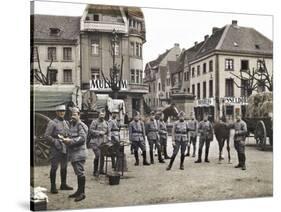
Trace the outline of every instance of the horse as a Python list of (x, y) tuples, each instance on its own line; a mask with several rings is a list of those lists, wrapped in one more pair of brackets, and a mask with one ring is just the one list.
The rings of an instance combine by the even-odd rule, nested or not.
[(218, 142), (219, 146), (219, 163), (223, 160), (222, 153), (222, 151), (226, 140), (227, 145), (228, 157), (228, 161), (229, 165), (231, 162), (230, 149), (230, 144), (229, 146), (230, 140), (230, 128), (225, 121), (226, 120), (222, 120), (218, 122), (215, 122), (214, 125), (214, 130), (215, 136)]

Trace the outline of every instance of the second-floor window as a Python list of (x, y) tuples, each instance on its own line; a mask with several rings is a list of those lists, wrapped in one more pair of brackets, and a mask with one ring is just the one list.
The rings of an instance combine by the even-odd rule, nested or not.
[(203, 65), (203, 74), (206, 74), (207, 72), (207, 66), (205, 62)]
[(49, 72), (49, 77), (51, 84), (57, 82), (57, 70), (55, 69), (50, 69)]
[(195, 84), (193, 84), (192, 87), (192, 94), (195, 95)]
[(247, 71), (249, 68), (249, 61), (247, 60), (241, 60), (241, 71)]
[(56, 47), (48, 47), (48, 58), (46, 59), (51, 60), (56, 60), (57, 56), (56, 58)]
[(67, 61), (72, 60), (72, 48), (70, 47), (66, 47), (64, 48), (63, 49), (63, 60), (69, 60)]
[(192, 77), (195, 77), (195, 68), (193, 66), (192, 71)]
[(200, 76), (200, 65), (198, 65), (197, 68), (197, 76)]
[(63, 72), (63, 77), (64, 83), (72, 83), (72, 70), (70, 69), (64, 69)]
[(100, 70), (97, 68), (92, 68), (91, 71), (91, 79), (94, 80), (99, 80), (100, 78)]
[(209, 96), (210, 98), (213, 97), (213, 80), (209, 80)]
[(203, 98), (206, 98), (206, 81), (204, 81), (203, 84)]
[(233, 97), (234, 95), (234, 80), (232, 79), (226, 79), (225, 82), (225, 96), (228, 97)]
[(130, 42), (130, 55), (132, 56), (136, 55), (134, 54), (135, 52), (135, 43), (134, 42)]
[(212, 72), (213, 70), (213, 60), (210, 60), (209, 63), (209, 72)]
[(130, 79), (131, 83), (135, 83), (135, 70), (133, 69), (131, 69), (131, 81)]
[(230, 71), (234, 70), (234, 60), (232, 59), (225, 59), (225, 69), (226, 71)]
[(197, 83), (197, 99), (200, 99), (200, 83)]
[(97, 40), (92, 40), (91, 43), (91, 54), (94, 55), (99, 55), (99, 41)]

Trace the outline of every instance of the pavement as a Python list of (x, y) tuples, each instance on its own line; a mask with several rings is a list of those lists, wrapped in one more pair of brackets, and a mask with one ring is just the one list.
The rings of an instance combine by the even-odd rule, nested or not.
[[(170, 171), (165, 171), (169, 161), (168, 159), (164, 165), (155, 160), (155, 164), (148, 166), (134, 166), (134, 156), (130, 154), (130, 149), (128, 145), (125, 150), (128, 166), (128, 172), (124, 172), (124, 178), (120, 180), (120, 184), (112, 186), (108, 184), (108, 178), (104, 176), (97, 178), (92, 176), (93, 166), (93, 155), (92, 151), (88, 151), (88, 159), (86, 162), (86, 199), (77, 203), (67, 197), (72, 191), (60, 191), (56, 194), (47, 193), (49, 199), (48, 210), (63, 209), (94, 208), (103, 207), (128, 206), (148, 204), (175, 203), (183, 202), (202, 201), (232, 199), (262, 197), (269, 197), (273, 195), (273, 156), (272, 151), (261, 151), (257, 149), (253, 138), (247, 138), (246, 155), (247, 171), (233, 168), (237, 163), (237, 156), (233, 144), (233, 140), (231, 140), (231, 150), (232, 164), (228, 164), (226, 148), (224, 154), (225, 160), (218, 164), (218, 144), (216, 140), (211, 143), (209, 160), (210, 158), (210, 163), (194, 164), (196, 158), (188, 157), (185, 158), (185, 170), (180, 170), (179, 167), (180, 154), (176, 158), (173, 166)], [(34, 167), (34, 185), (44, 187), (50, 190), (49, 166)], [(76, 188), (76, 177), (70, 164), (68, 165), (68, 184)], [(172, 155), (172, 148), (171, 139), (169, 136), (168, 143), (168, 153)], [(58, 174), (57, 179), (57, 187), (59, 187), (60, 178)]]

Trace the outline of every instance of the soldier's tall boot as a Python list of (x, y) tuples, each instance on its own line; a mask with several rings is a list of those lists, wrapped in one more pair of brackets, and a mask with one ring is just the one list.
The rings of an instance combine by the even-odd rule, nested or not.
[(209, 148), (206, 148), (205, 151), (205, 162), (209, 163), (210, 161), (208, 159), (209, 152)]
[(146, 151), (143, 151), (143, 165), (147, 166), (150, 165), (147, 161)]
[(97, 177), (99, 175), (98, 170), (99, 159), (95, 158), (94, 161), (94, 167), (93, 176)]
[(200, 163), (203, 161), (201, 160), (202, 154), (202, 149), (199, 149), (198, 154), (198, 159), (194, 162), (196, 163)]
[(165, 163), (164, 159), (162, 157), (161, 151), (159, 148), (158, 153), (158, 159), (159, 163)]
[(186, 155), (182, 154), (180, 160), (180, 169), (183, 170), (184, 170), (184, 162), (185, 156)]
[(166, 169), (167, 171), (171, 169), (176, 156), (177, 155), (172, 155), (172, 156), (169, 163), (168, 167)]
[(77, 184), (78, 186), (76, 191), (68, 196), (68, 198), (75, 198), (77, 195), (78, 197), (79, 191), (80, 193), (79, 188), (79, 177), (77, 177)]
[(139, 165), (139, 160), (138, 151), (134, 151), (135, 161), (136, 161), (134, 165), (137, 166)]
[(168, 156), (167, 151), (167, 144), (165, 144), (164, 147), (164, 159), (170, 159), (172, 158)]
[(192, 157), (195, 157), (196, 155), (196, 145), (197, 144), (193, 145), (193, 152)]
[(50, 171), (50, 175), (51, 187), (51, 193), (53, 194), (57, 194), (58, 192), (57, 188), (56, 187), (56, 170), (51, 169)]
[(153, 164), (154, 164), (154, 160), (153, 149), (151, 148), (149, 152), (150, 152), (150, 163)]
[(188, 145), (187, 154), (184, 156), (190, 156), (190, 145)]
[(78, 177), (78, 194), (76, 196), (74, 201), (77, 202), (82, 200), (86, 198), (85, 193), (85, 184), (86, 180), (85, 176), (82, 176)]
[(67, 174), (67, 169), (62, 169), (60, 170), (61, 178), (61, 183), (60, 190), (73, 190), (73, 187), (70, 186), (66, 184)]

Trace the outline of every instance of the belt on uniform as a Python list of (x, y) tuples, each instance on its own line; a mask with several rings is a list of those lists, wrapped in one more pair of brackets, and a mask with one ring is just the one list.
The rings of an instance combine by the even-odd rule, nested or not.
[(118, 131), (119, 132), (121, 130), (117, 129), (113, 129), (110, 131)]
[(149, 132), (157, 132), (159, 130), (149, 130)]

